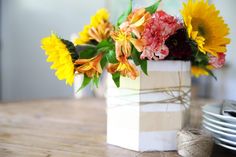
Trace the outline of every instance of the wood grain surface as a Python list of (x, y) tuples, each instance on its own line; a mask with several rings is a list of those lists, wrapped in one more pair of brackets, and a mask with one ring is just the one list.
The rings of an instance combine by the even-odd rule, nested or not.
[[(176, 152), (159, 152), (141, 153), (128, 150), (106, 144), (106, 124), (105, 99), (96, 99), (86, 98), (88, 99), (76, 100), (68, 99), (46, 100), (22, 102), (2, 103), (0, 105), (0, 157), (180, 157)], [(205, 101), (199, 102), (194, 105), (191, 111), (191, 126), (199, 127), (201, 120), (200, 106), (205, 103)], [(215, 147), (212, 157), (230, 157), (236, 156), (229, 151), (226, 150), (219, 147)]]

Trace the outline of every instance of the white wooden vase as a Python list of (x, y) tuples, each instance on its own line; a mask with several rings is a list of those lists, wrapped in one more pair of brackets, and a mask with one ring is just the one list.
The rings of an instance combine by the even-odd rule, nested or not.
[(176, 133), (185, 126), (188, 121), (188, 109), (190, 104), (191, 74), (190, 72), (192, 63), (183, 61), (148, 61), (148, 76), (141, 72), (139, 77), (134, 80), (127, 78), (121, 77), (120, 84), (120, 88), (116, 88), (111, 77), (109, 75), (106, 95), (107, 105), (107, 143), (110, 144), (137, 151), (165, 151), (176, 150)]

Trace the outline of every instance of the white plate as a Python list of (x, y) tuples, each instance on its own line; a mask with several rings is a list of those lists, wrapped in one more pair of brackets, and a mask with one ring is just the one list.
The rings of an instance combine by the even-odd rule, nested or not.
[(232, 134), (236, 135), (236, 130), (231, 129), (219, 126), (209, 122), (210, 121), (208, 121), (204, 119), (203, 121), (203, 125), (204, 124), (217, 130)]
[(220, 120), (220, 119), (214, 117), (206, 114), (204, 114), (203, 117), (205, 119), (212, 123), (225, 127), (233, 129), (236, 129), (236, 125), (228, 123), (225, 122)]
[(216, 141), (216, 144), (228, 149), (235, 151), (236, 151), (236, 147), (229, 145), (226, 144), (219, 141)]
[(227, 139), (233, 142), (236, 142), (236, 135), (231, 134), (220, 131), (213, 128), (205, 125), (204, 123), (203, 126), (203, 127), (209, 131), (213, 133), (221, 136), (222, 138)]
[(215, 134), (216, 135), (215, 138), (219, 141), (223, 142), (223, 143), (231, 145), (236, 147), (236, 142), (231, 141), (227, 139), (225, 139)]
[(221, 106), (223, 105), (219, 104), (209, 104), (202, 107), (203, 108), (203, 112), (206, 114), (213, 116), (220, 119), (224, 121), (232, 124), (232, 123), (236, 125), (236, 118), (235, 118), (231, 116), (225, 116), (221, 115)]

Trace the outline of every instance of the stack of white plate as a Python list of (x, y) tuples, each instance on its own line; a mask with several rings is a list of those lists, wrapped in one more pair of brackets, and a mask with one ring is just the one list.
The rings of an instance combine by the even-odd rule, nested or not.
[(221, 115), (221, 109), (222, 105), (218, 104), (210, 104), (203, 107), (203, 127), (210, 132), (211, 132), (215, 139), (216, 144), (217, 144), (228, 149), (236, 151), (236, 118), (231, 116), (227, 116)]

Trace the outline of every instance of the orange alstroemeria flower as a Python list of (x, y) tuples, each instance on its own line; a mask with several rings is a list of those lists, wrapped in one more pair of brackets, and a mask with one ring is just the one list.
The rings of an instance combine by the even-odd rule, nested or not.
[(113, 28), (111, 24), (109, 22), (102, 20), (99, 25), (95, 27), (91, 27), (88, 31), (89, 36), (90, 34), (91, 39), (95, 39), (97, 42), (101, 42), (102, 40), (107, 39), (110, 35), (110, 33)]
[(101, 53), (96, 56), (90, 59), (79, 59), (75, 61), (75, 65), (78, 66), (75, 70), (79, 73), (85, 74), (89, 77), (91, 78), (95, 76), (98, 77), (98, 75), (102, 73), (102, 69), (100, 63), (100, 62), (102, 58), (102, 53)]
[(129, 62), (128, 61), (126, 58), (122, 58), (122, 61), (118, 63), (114, 64), (110, 64), (107, 69), (108, 72), (112, 74), (116, 72), (120, 72), (121, 75), (126, 77), (127, 76), (132, 79), (134, 80), (135, 79), (139, 76), (139, 73), (136, 68), (135, 65), (134, 65)]
[(125, 30), (130, 29), (128, 30), (135, 34), (135, 35), (139, 40), (141, 37), (141, 35), (140, 35), (144, 28), (144, 24), (151, 18), (151, 14), (144, 9), (145, 8), (135, 9), (127, 18), (127, 22), (126, 20), (125, 22), (121, 24), (120, 28)]
[[(143, 44), (141, 40), (141, 34), (143, 30), (144, 24), (151, 16), (144, 8), (142, 8), (134, 11), (128, 16), (126, 21), (120, 25), (119, 30), (115, 31), (111, 34), (111, 37), (115, 40), (116, 52), (116, 56), (118, 61), (121, 61), (121, 56), (125, 56), (127, 59), (131, 54), (131, 43), (133, 44), (136, 49), (140, 52), (143, 50)], [(132, 32), (135, 36), (135, 37), (132, 36)]]
[(121, 57), (125, 56), (125, 58), (128, 58), (131, 54), (131, 43), (133, 44), (138, 51), (142, 51), (142, 44), (141, 40), (136, 39), (132, 37), (131, 32), (128, 32), (123, 30), (119, 30), (117, 31), (112, 33), (111, 36), (115, 41), (116, 55), (117, 60), (120, 61), (121, 61)]

